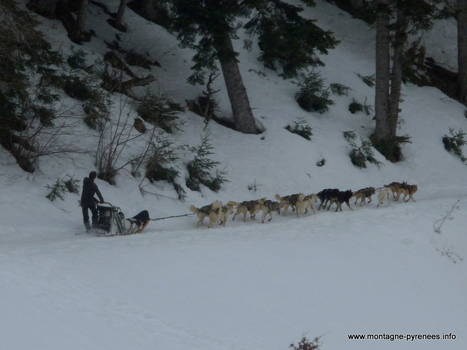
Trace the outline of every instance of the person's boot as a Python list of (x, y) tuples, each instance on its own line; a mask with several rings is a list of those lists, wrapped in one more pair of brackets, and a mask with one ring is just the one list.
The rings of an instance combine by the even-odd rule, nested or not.
[(90, 233), (90, 232), (92, 228), (89, 222), (85, 222), (87, 223), (84, 223), (86, 231), (86, 233)]

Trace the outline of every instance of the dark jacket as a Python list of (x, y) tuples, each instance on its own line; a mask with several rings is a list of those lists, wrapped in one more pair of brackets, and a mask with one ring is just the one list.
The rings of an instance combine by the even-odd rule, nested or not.
[(104, 202), (103, 196), (101, 194), (99, 190), (97, 185), (94, 182), (94, 181), (87, 177), (85, 177), (83, 181), (83, 188), (81, 198), (81, 205), (84, 206), (91, 206), (95, 204), (94, 201), (94, 196), (96, 193), (98, 197), (101, 202)]

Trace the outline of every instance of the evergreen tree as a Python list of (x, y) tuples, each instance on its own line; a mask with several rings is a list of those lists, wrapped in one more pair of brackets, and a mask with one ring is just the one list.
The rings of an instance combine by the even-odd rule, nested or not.
[[(265, 66), (275, 69), (278, 64), (282, 69), (281, 77), (288, 78), (296, 77), (300, 70), (308, 68), (310, 66), (324, 66), (324, 64), (319, 58), (317, 54), (327, 54), (329, 49), (334, 48), (338, 43), (330, 31), (325, 31), (315, 25), (315, 20), (303, 18), (300, 14), (304, 9), (281, 1), (271, 0), (264, 0), (261, 5), (256, 7), (254, 15), (252, 18), (245, 26), (247, 33), (259, 35), (259, 46), (262, 52), (260, 55), (259, 60), (264, 62)], [(302, 1), (310, 6), (315, 6), (314, 1)]]
[[(322, 30), (315, 26), (313, 21), (302, 18), (299, 14), (303, 8), (277, 0), (206, 0), (196, 1), (172, 0), (172, 11), (175, 18), (173, 28), (177, 33), (183, 47), (189, 47), (195, 49), (193, 72), (188, 81), (195, 84), (203, 84), (207, 73), (218, 70), (217, 62), (219, 62), (223, 73), (233, 113), (234, 124), (237, 130), (246, 133), (257, 133), (256, 128), (248, 97), (238, 65), (238, 53), (233, 50), (232, 39), (238, 39), (237, 31), (241, 26), (240, 18), (252, 17), (245, 26), (248, 33), (259, 35), (259, 43), (262, 53), (259, 59), (269, 66), (274, 68), (276, 63), (282, 67), (284, 77), (292, 77), (297, 75), (299, 71), (309, 66), (322, 65), (315, 51), (326, 54), (328, 48), (333, 48), (337, 43), (330, 33)], [(304, 1), (308, 5), (314, 5), (313, 0)]]
[[(42, 82), (46, 80), (45, 76), (53, 77), (53, 69), (49, 69), (50, 65), (61, 63), (61, 56), (51, 50), (51, 46), (45, 41), (41, 33), (35, 28), (38, 23), (27, 11), (20, 10), (14, 0), (3, 0), (0, 4), (0, 56), (0, 145), (13, 155), (22, 169), (31, 173), (36, 169), (30, 157), (24, 155), (36, 152), (36, 146), (27, 134), (27, 130), (31, 127), (31, 120), (38, 118), (42, 126), (52, 125), (53, 115), (46, 107), (57, 99)], [(32, 90), (32, 76), (39, 77), (42, 73), (42, 78), (37, 86), (37, 91)]]

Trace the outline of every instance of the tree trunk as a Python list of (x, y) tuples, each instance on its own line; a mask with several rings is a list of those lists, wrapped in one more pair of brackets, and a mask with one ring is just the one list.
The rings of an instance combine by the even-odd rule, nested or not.
[(222, 46), (216, 49), (219, 53), (219, 58), (226, 85), (227, 91), (232, 108), (233, 117), (235, 128), (238, 131), (248, 134), (257, 134), (258, 132), (253, 114), (250, 105), (249, 100), (236, 59), (233, 56), (234, 51), (231, 39), (228, 35), (224, 35)]
[[(375, 92), (375, 117), (376, 123), (375, 130), (372, 136), (373, 145), (374, 144), (388, 137), (390, 134), (388, 123), (389, 113), (389, 102), (390, 66), (390, 32), (389, 27), (390, 21), (388, 13), (384, 11), (378, 14), (376, 25), (376, 69)], [(383, 0), (382, 3), (387, 4), (387, 0)]]
[(122, 23), (125, 10), (128, 0), (121, 0), (115, 20), (116, 25), (120, 27), (122, 27)]
[(406, 18), (402, 11), (397, 12), (396, 31), (394, 37), (393, 49), (392, 72), (390, 82), (389, 109), (388, 123), (389, 133), (389, 137), (394, 138), (396, 137), (398, 120), (400, 109), (399, 111), (402, 81), (402, 64), (405, 44), (407, 39), (407, 23)]
[(81, 0), (80, 3), (80, 7), (78, 12), (77, 21), (78, 30), (81, 32), (83, 32), (85, 31), (85, 27), (87, 14), (87, 9), (89, 2), (89, 0)]
[(459, 99), (461, 103), (467, 104), (467, 0), (458, 0), (457, 4), (458, 6), (457, 23), (458, 35), (457, 33), (458, 43), (458, 77), (459, 95)]
[(146, 19), (153, 20), (157, 19), (157, 9), (159, 5), (160, 0), (142, 0), (141, 10), (143, 14), (143, 15)]

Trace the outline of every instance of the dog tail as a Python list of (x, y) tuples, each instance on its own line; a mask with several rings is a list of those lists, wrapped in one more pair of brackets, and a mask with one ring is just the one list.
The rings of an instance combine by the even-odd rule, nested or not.
[(240, 204), (240, 203), (233, 201), (229, 201), (228, 203), (234, 206), (239, 206)]
[(198, 208), (197, 208), (193, 205), (191, 205), (189, 209), (191, 210), (189, 211), (196, 212), (200, 209)]
[(275, 197), (277, 200), (281, 201), (283, 198), (278, 194), (276, 194)]

